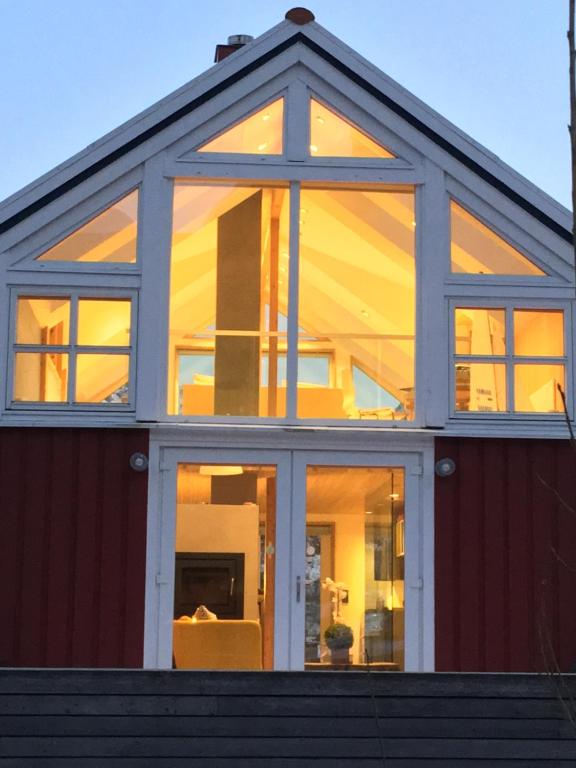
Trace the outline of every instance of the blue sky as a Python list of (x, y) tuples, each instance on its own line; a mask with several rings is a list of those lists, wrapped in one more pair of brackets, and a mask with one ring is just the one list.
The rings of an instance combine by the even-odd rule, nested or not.
[[(0, 27), (3, 31), (0, 52), (0, 201), (212, 65), (215, 45), (234, 33), (260, 34), (283, 19), (291, 3), (274, 0), (215, 0), (210, 3), (191, 0), (99, 0), (96, 4), (72, 0), (0, 0)], [(570, 206), (570, 174), (568, 122), (567, 0), (358, 0), (351, 2), (316, 0), (308, 3), (318, 22), (566, 206)]]

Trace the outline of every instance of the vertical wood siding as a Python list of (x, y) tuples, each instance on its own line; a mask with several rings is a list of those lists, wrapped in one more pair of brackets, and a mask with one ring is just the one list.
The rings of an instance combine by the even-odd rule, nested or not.
[(130, 429), (78, 429), (0, 428), (0, 611), (2, 627), (0, 634), (0, 665), (23, 667), (137, 667), (142, 665), (143, 645), (147, 473), (137, 473), (129, 467), (129, 457), (135, 450), (148, 454), (148, 430)]
[(436, 441), (436, 458), (451, 457), (457, 465), (453, 476), (435, 479), (436, 665), (437, 671), (509, 671), (528, 672), (550, 670), (557, 664), (565, 672), (576, 666), (576, 514), (566, 508), (564, 502), (576, 510), (576, 456), (567, 441), (506, 439), (442, 438)]

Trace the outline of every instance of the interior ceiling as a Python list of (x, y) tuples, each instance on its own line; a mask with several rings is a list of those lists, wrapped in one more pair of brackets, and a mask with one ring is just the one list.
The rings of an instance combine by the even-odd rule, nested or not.
[[(363, 513), (368, 509), (373, 512), (385, 514), (390, 507), (391, 495), (394, 495), (394, 503), (403, 504), (404, 493), (403, 470), (385, 467), (376, 468), (309, 466), (307, 474), (306, 484), (307, 490), (307, 514), (329, 516), (340, 514)], [(199, 473), (199, 464), (180, 464), (178, 471), (177, 504), (210, 504), (211, 477)], [(258, 466), (243, 465), (244, 472), (256, 474), (258, 493), (257, 503), (262, 511), (266, 508), (266, 481), (277, 474), (274, 466)]]

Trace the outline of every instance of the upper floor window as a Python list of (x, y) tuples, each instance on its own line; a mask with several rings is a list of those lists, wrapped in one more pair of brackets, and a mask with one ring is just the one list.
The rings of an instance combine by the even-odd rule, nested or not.
[(451, 269), (453, 273), (460, 273), (484, 275), (521, 275), (546, 276), (544, 272), (519, 251), (462, 207), (452, 200), (450, 205), (451, 221)]
[(561, 309), (537, 309), (506, 306), (508, 307), (458, 307), (454, 309), (455, 393), (455, 410), (461, 412), (494, 412), (559, 413), (564, 409), (558, 387), (565, 389), (566, 371), (564, 313)]
[(312, 98), (310, 102), (310, 154), (314, 157), (393, 158), (395, 157), (392, 153), (342, 116)]
[(11, 400), (15, 403), (28, 403), (126, 405), (132, 401), (130, 372), (131, 354), (132, 300), (128, 297), (86, 295), (82, 292), (70, 292), (65, 295), (17, 295), (15, 302), (15, 334), (13, 350), (13, 384)]
[(138, 191), (134, 190), (36, 258), (39, 261), (89, 262), (136, 263), (138, 199)]
[(271, 155), (278, 155), (283, 153), (283, 124), (284, 98), (279, 98), (273, 102), (223, 132), (198, 148), (197, 152), (208, 152)]
[[(290, 258), (289, 190), (281, 186), (205, 185), (180, 182), (175, 185), (172, 240), (168, 380), (168, 414), (279, 417), (294, 415), (304, 419), (408, 419), (413, 418), (415, 326), (414, 202), (412, 189), (319, 188), (305, 185), (300, 191), (299, 228), (299, 281), (289, 290)], [(288, 412), (288, 391), (292, 382), (296, 389), (296, 412)], [(297, 331), (290, 342), (288, 330), (291, 320)]]

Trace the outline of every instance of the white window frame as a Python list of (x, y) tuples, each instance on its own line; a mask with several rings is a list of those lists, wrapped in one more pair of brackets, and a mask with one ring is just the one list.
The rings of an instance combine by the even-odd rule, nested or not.
[[(289, 183), (290, 204), (289, 219), (289, 254), (288, 299), (286, 374), (287, 385), (286, 396), (286, 413), (284, 417), (211, 416), (167, 414), (168, 376), (168, 349), (166, 349), (166, 369), (162, 421), (171, 422), (222, 424), (284, 424), (306, 426), (312, 425), (365, 427), (369, 426), (394, 427), (413, 429), (420, 427), (423, 420), (423, 409), (421, 393), (418, 388), (418, 359), (423, 342), (418, 340), (420, 283), (419, 252), (421, 240), (414, 232), (414, 273), (415, 285), (414, 350), (414, 410), (411, 420), (378, 419), (314, 418), (304, 419), (297, 416), (297, 382), (299, 326), (299, 228), (301, 181), (292, 179)], [(254, 186), (265, 183), (261, 177), (237, 178), (232, 182), (220, 178), (199, 180), (194, 177), (173, 178), (172, 193), (178, 181), (192, 184), (244, 184)], [(400, 186), (410, 187), (414, 198), (414, 214), (416, 219), (421, 208), (421, 189), (419, 185), (380, 182), (369, 187), (384, 193)], [(331, 185), (334, 189), (341, 185), (351, 184), (360, 191), (368, 185), (362, 182), (340, 180)], [(319, 189), (327, 188), (325, 182), (314, 180), (314, 185)], [(168, 278), (168, 311), (169, 315), (169, 282)], [(279, 184), (286, 185), (286, 180), (279, 180)], [(384, 334), (373, 334), (380, 339)], [(379, 162), (392, 162), (383, 160)]]
[[(40, 412), (51, 411), (80, 412), (110, 412), (114, 411), (125, 413), (135, 411), (136, 385), (135, 379), (136, 363), (138, 307), (138, 291), (119, 288), (57, 288), (36, 286), (19, 286), (11, 288), (10, 307), (9, 357), (7, 368), (6, 409), (12, 411), (27, 411), (34, 410)], [(14, 388), (15, 356), (17, 352), (50, 353), (55, 354), (62, 353), (68, 355), (67, 402), (18, 401), (14, 400)], [(88, 403), (74, 402), (76, 379), (76, 357), (82, 353), (91, 354), (122, 355), (129, 357), (128, 378), (128, 403)], [(101, 346), (79, 345), (77, 341), (77, 329), (78, 303), (79, 299), (125, 299), (131, 301), (131, 316), (130, 344), (126, 346)], [(18, 298), (21, 297), (31, 298), (64, 299), (70, 300), (70, 323), (68, 344), (57, 345), (23, 344), (16, 344)]]
[[(514, 376), (515, 366), (519, 364), (562, 364), (565, 372), (564, 390), (566, 395), (568, 413), (572, 419), (573, 409), (572, 394), (573, 390), (572, 365), (572, 304), (566, 301), (547, 299), (499, 299), (481, 297), (475, 300), (470, 298), (460, 299), (454, 298), (449, 301), (449, 319), (448, 323), (450, 346), (449, 375), (448, 374), (451, 418), (462, 420), (485, 420), (490, 419), (522, 421), (533, 420), (544, 421), (549, 420), (562, 421), (566, 418), (564, 413), (545, 413), (518, 411), (513, 410), (514, 402)], [(456, 366), (459, 362), (472, 363), (504, 364), (506, 368), (506, 411), (460, 411), (456, 409)], [(455, 312), (456, 308), (501, 309), (505, 311), (506, 353), (502, 355), (464, 355), (456, 353), (456, 343)], [(514, 333), (513, 322), (514, 310), (554, 310), (563, 312), (564, 337), (564, 355), (555, 357), (551, 356), (517, 356), (514, 352)]]

